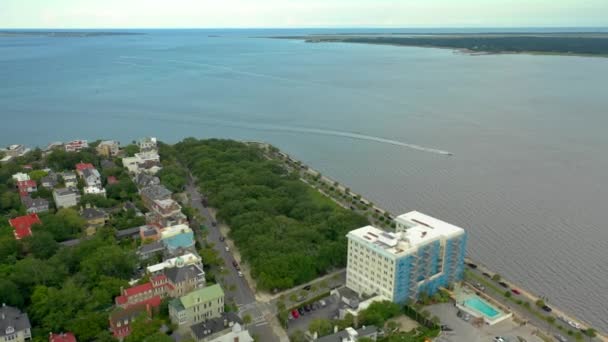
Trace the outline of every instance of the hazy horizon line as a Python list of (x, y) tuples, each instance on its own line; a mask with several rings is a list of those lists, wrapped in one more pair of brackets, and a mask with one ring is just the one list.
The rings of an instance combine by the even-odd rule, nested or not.
[(245, 26), (241, 27), (237, 26), (197, 27), (155, 27), (151, 26), (147, 27), (0, 27), (0, 30), (104, 30), (132, 30), (136, 29), (159, 30), (239, 30), (248, 29), (250, 30), (257, 29), (261, 30), (266, 29), (280, 29), (287, 30), (291, 29), (295, 30), (300, 29), (608, 29), (608, 26), (408, 26), (375, 26), (371, 25), (369, 26), (251, 26), (249, 27)]

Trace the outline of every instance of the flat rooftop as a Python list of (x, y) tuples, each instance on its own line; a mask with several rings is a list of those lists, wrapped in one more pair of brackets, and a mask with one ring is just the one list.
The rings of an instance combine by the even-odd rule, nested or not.
[(449, 238), (460, 235), (464, 233), (464, 229), (450, 224), (416, 211), (414, 211), (398, 216), (395, 220), (398, 225), (395, 233), (385, 231), (369, 225), (349, 232), (347, 236), (358, 240), (369, 245), (374, 249), (386, 252), (390, 255), (398, 256), (406, 253), (420, 246), (442, 238)]

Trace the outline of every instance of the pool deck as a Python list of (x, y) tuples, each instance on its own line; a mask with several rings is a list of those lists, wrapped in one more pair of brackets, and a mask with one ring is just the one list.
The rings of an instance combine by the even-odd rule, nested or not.
[[(513, 313), (499, 303), (495, 301), (490, 297), (482, 293), (476, 294), (475, 290), (467, 286), (462, 287), (458, 286), (455, 289), (453, 294), (456, 306), (460, 310), (467, 313), (473, 317), (478, 318), (482, 318), (486, 324), (491, 325), (499, 323), (512, 317)], [(477, 298), (497, 311), (499, 313), (494, 317), (490, 317), (476, 309), (468, 306), (464, 303), (471, 298)]]

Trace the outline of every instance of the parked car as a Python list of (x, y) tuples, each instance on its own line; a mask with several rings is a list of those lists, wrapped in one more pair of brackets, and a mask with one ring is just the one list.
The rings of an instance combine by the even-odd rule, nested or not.
[(325, 307), (327, 304), (325, 300), (320, 300), (319, 303), (321, 306), (321, 307)]
[(517, 295), (521, 295), (521, 292), (517, 289), (511, 289), (512, 292)]
[(509, 287), (506, 283), (501, 281), (501, 282), (498, 283), (499, 285), (505, 288), (509, 288)]
[(234, 260), (233, 259), (232, 264), (234, 267), (238, 267), (239, 266), (236, 260)]
[(567, 338), (562, 335), (556, 334), (555, 337), (558, 341), (563, 342), (568, 342)]
[(491, 278), (491, 275), (489, 273), (485, 272), (483, 272), (483, 275), (488, 278)]
[(468, 266), (473, 269), (476, 269), (478, 266), (476, 264), (472, 263), (467, 263), (467, 267)]
[(300, 315), (304, 315), (305, 314), (305, 310), (301, 307), (297, 309), (299, 310), (298, 311)]
[(441, 325), (441, 330), (444, 331), (452, 331), (454, 330), (447, 325)]
[(477, 282), (479, 283), (475, 283), (474, 286), (476, 288), (482, 291), (485, 291), (485, 285), (484, 287), (481, 283)]
[(291, 311), (291, 314), (294, 319), (300, 318), (298, 317), (300, 316), (298, 311), (294, 309), (294, 310)]
[(552, 308), (546, 305), (545, 304), (542, 308), (542, 310), (546, 311), (547, 312), (552, 312)]
[(213, 221), (212, 224), (213, 227), (216, 227), (217, 226), (217, 222), (215, 221)]
[(243, 277), (243, 273), (240, 271), (238, 271), (238, 275), (239, 277)]
[(497, 337), (494, 337), (493, 341), (496, 342), (506, 342), (506, 341), (503, 337), (499, 336), (495, 336)]
[(311, 285), (306, 285), (308, 286), (303, 287), (304, 290), (309, 291), (311, 290)]
[(228, 252), (230, 251), (230, 248), (227, 246), (225, 246), (225, 251)]
[(224, 236), (220, 236), (219, 240), (223, 242), (224, 240), (225, 242), (225, 237)]
[(205, 198), (204, 197), (201, 201), (201, 202), (204, 208), (205, 206), (205, 209), (208, 205), (208, 200)]

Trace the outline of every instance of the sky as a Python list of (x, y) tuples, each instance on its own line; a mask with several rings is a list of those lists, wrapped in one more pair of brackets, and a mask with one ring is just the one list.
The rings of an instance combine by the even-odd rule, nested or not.
[(211, 28), (298, 27), (591, 27), (608, 27), (608, 0), (0, 0), (0, 28)]

